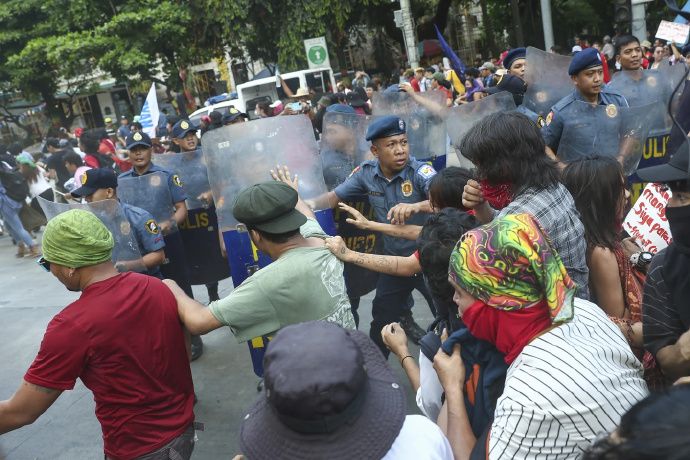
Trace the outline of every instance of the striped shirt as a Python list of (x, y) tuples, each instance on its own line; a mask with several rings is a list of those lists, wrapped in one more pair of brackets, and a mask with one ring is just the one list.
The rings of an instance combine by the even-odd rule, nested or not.
[(648, 395), (648, 389), (642, 377), (642, 367), (620, 331), (599, 307), (585, 300), (576, 298), (574, 319), (545, 333), (528, 344), (508, 370), (504, 393), (498, 401), (490, 434), (489, 459), (578, 459), (598, 434), (615, 430), (623, 414), (634, 404)]

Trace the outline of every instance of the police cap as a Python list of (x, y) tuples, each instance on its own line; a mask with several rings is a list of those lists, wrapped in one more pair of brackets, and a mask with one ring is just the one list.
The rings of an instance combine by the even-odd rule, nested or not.
[(503, 61), (503, 65), (505, 69), (509, 70), (514, 62), (518, 59), (526, 59), (526, 48), (521, 47), (519, 48), (515, 48), (510, 50), (505, 57)]
[(369, 124), (366, 135), (366, 140), (369, 141), (381, 138), (389, 137), (406, 133), (406, 125), (403, 119), (390, 115), (388, 116), (384, 116), (375, 119)]
[(293, 188), (283, 182), (271, 181), (253, 185), (242, 190), (238, 195), (232, 209), (233, 215), (238, 221), (250, 227), (272, 234), (281, 234), (299, 229), (308, 220), (305, 216), (295, 209), (298, 199), (298, 194)]
[(587, 48), (582, 51), (576, 53), (573, 57), (568, 70), (570, 76), (576, 75), (583, 70), (598, 66), (602, 66), (602, 61), (599, 52), (594, 48)]
[(72, 195), (76, 197), (86, 197), (91, 195), (100, 189), (111, 188), (118, 188), (117, 175), (113, 169), (107, 168), (96, 168), (94, 169), (90, 169), (81, 175), (81, 187), (71, 192)]
[(245, 113), (241, 112), (235, 108), (234, 107), (230, 107), (227, 113), (224, 114), (222, 118), (222, 124), (228, 124), (234, 122), (237, 118), (242, 117), (246, 119), (248, 117)]
[(136, 146), (141, 145), (150, 148), (152, 144), (150, 137), (145, 133), (141, 131), (131, 132), (127, 137), (126, 142), (126, 149), (130, 150)]
[(195, 132), (199, 129), (194, 125), (187, 119), (181, 119), (173, 126), (172, 131), (172, 137), (178, 139), (184, 138), (189, 132)]
[(327, 107), (326, 110), (327, 113), (339, 113), (352, 114), (356, 114), (355, 110), (350, 106), (348, 105), (337, 103), (339, 104), (334, 104)]

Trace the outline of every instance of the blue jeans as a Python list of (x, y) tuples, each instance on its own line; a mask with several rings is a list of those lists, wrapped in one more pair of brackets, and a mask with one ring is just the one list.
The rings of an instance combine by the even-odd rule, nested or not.
[(34, 246), (34, 242), (31, 236), (24, 228), (19, 217), (19, 209), (12, 208), (8, 205), (0, 207), (5, 225), (13, 239), (18, 243), (23, 243), (28, 247)]

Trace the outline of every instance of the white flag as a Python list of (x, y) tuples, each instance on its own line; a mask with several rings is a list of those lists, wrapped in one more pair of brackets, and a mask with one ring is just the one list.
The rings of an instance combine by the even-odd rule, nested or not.
[(156, 137), (156, 128), (158, 125), (160, 114), (158, 106), (155, 87), (155, 83), (152, 83), (151, 87), (147, 96), (140, 115), (140, 122), (144, 132), (152, 138)]

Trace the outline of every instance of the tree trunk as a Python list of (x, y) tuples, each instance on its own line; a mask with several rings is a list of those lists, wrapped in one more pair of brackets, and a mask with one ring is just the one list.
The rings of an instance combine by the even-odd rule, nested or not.
[(524, 46), (524, 37), (522, 29), (521, 19), (520, 17), (519, 0), (511, 0), (511, 4), (513, 25), (514, 30), (515, 46), (518, 47)]
[(486, 0), (480, 0), (480, 6), (482, 14), (482, 18), (483, 22), (486, 39), (486, 45), (489, 49), (491, 56), (496, 55), (498, 51), (495, 40), (494, 33), (494, 28), (488, 13), (488, 8)]

